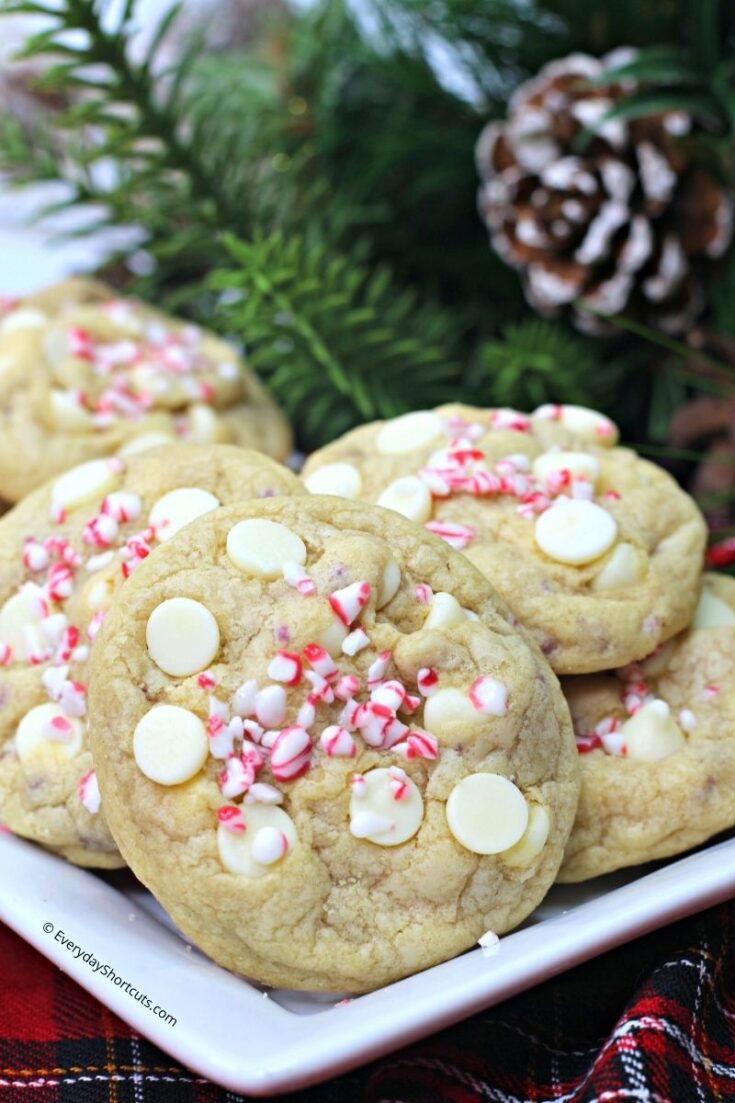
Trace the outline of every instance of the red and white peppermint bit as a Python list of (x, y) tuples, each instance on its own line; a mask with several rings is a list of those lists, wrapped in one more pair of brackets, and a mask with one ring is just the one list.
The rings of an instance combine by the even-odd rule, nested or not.
[(354, 699), (349, 699), (346, 703), (339, 717), (339, 724), (345, 727), (350, 731), (357, 730), (356, 720), (361, 706)]
[(0, 667), (8, 666), (12, 661), (12, 647), (6, 643), (0, 643)]
[(118, 523), (125, 523), (138, 520), (142, 511), (142, 501), (138, 495), (127, 492), (113, 492), (104, 499), (101, 506), (101, 514), (113, 517)]
[(396, 766), (391, 766), (388, 771), (390, 778), (389, 788), (393, 799), (397, 801), (405, 799), (409, 794), (408, 778), (404, 770)]
[(278, 805), (283, 803), (283, 795), (279, 790), (267, 783), (259, 782), (255, 782), (250, 788), (244, 799), (244, 804), (261, 803), (273, 805)]
[(266, 728), (276, 728), (283, 723), (286, 713), (287, 703), (285, 690), (279, 685), (272, 685), (258, 691), (255, 698), (255, 714), (258, 722)]
[(259, 690), (258, 684), (253, 678), (244, 683), (235, 693), (232, 700), (232, 711), (243, 718), (252, 717), (255, 713), (255, 705), (257, 694)]
[(476, 679), (472, 684), (469, 691), (469, 698), (472, 704), (477, 710), (490, 715), (505, 716), (508, 711), (508, 694), (505, 685), (496, 679), (488, 676), (484, 676)]
[(284, 833), (273, 827), (264, 827), (257, 831), (252, 843), (251, 852), (253, 859), (260, 864), (269, 865), (278, 861), (289, 852), (289, 841)]
[(362, 689), (362, 684), (360, 680), (356, 675), (350, 674), (341, 676), (334, 686), (334, 697), (345, 702), (356, 695)]
[(352, 791), (356, 797), (361, 798), (366, 795), (367, 785), (364, 776), (361, 774), (354, 774), (350, 782)]
[(621, 496), (619, 492), (612, 490), (607, 490), (602, 496), (609, 501), (617, 501), (621, 500)]
[(198, 675), (197, 682), (200, 688), (207, 690), (214, 689), (217, 685), (217, 679), (209, 672), (205, 671)]
[(438, 673), (432, 668), (420, 668), (417, 674), (417, 686), (421, 695), (425, 697), (428, 697), (435, 693), (438, 687)]
[(353, 657), (360, 651), (369, 646), (370, 642), (370, 638), (361, 626), (354, 630), (343, 640), (341, 649), (344, 654)]
[(258, 743), (262, 741), (265, 734), (265, 729), (254, 720), (244, 719), (242, 721), (243, 733), (247, 735), (253, 742)]
[(64, 562), (57, 562), (50, 567), (47, 577), (45, 591), (50, 601), (62, 602), (72, 596), (74, 588), (74, 577), (72, 568)]
[(303, 728), (295, 725), (285, 729), (279, 733), (272, 747), (270, 764), (273, 775), (278, 781), (292, 781), (307, 771), (310, 765), (313, 746), (310, 736)]
[(226, 805), (219, 808), (217, 812), (217, 818), (220, 824), (228, 830), (237, 834), (241, 834), (245, 832), (246, 828), (245, 820), (241, 811), (236, 805)]
[(45, 546), (30, 536), (24, 541), (23, 563), (26, 568), (35, 573), (45, 570), (49, 566), (50, 560), (49, 552)]
[(431, 587), (425, 584), (417, 584), (415, 588), (415, 596), (418, 603), (425, 605), (430, 605), (433, 599), (433, 592)]
[(302, 679), (303, 669), (301, 660), (298, 655), (281, 650), (279, 650), (267, 669), (268, 676), (275, 681), (280, 682), (292, 687), (298, 685)]
[(540, 491), (532, 491), (523, 496), (521, 504), (517, 508), (516, 512), (527, 520), (531, 520), (547, 510), (551, 505), (551, 501), (549, 497)]
[(384, 727), (381, 747), (386, 750), (390, 749), (395, 745), (401, 742), (406, 734), (409, 730), (408, 726), (396, 717), (392, 717)]
[(305, 680), (309, 681), (312, 687), (312, 692), (309, 698), (314, 702), (322, 702), (330, 704), (334, 701), (334, 693), (328, 680), (315, 671), (305, 671)]
[(351, 734), (344, 728), (338, 725), (331, 725), (322, 731), (319, 741), (319, 747), (328, 757), (355, 757), (357, 752), (356, 744)]
[(530, 417), (524, 414), (509, 408), (500, 408), (492, 411), (489, 418), (491, 427), (496, 430), (501, 429), (505, 429), (513, 431), (526, 433), (530, 431), (532, 423)]
[(316, 706), (318, 702), (317, 698), (309, 696), (301, 705), (297, 714), (297, 724), (307, 730), (312, 727), (316, 719)]
[(255, 769), (253, 764), (241, 756), (234, 755), (226, 759), (225, 769), (218, 776), (218, 783), (223, 796), (230, 799), (243, 795), (249, 788), (255, 778)]
[(461, 550), (468, 546), (475, 538), (475, 530), (468, 526), (438, 521), (431, 521), (426, 523), (424, 527), (433, 534), (439, 537), (456, 550)]
[(355, 723), (364, 740), (369, 746), (376, 748), (383, 746), (384, 732), (389, 722), (394, 718), (391, 710), (385, 706), (371, 701), (358, 706), (355, 716)]
[(438, 757), (438, 740), (430, 733), (420, 729), (410, 731), (405, 741), (394, 745), (392, 749), (395, 753), (399, 753), (408, 760), (419, 758), (434, 760)]
[(101, 804), (101, 799), (97, 776), (94, 770), (88, 773), (80, 780), (78, 790), (78, 797), (80, 802), (90, 814), (95, 815), (99, 812)]
[(326, 650), (317, 644), (313, 643), (308, 643), (303, 651), (304, 657), (315, 672), (330, 681), (339, 676), (339, 671), (338, 666)]
[(559, 404), (554, 404), (548, 403), (541, 406), (536, 409), (534, 416), (540, 419), (559, 422), (563, 419), (563, 406)]
[(392, 679), (383, 682), (371, 692), (371, 700), (377, 703), (387, 706), (392, 712), (396, 712), (401, 706), (408, 692), (402, 682), (397, 679)]
[(597, 749), (602, 749), (602, 743), (600, 737), (594, 733), (584, 735), (576, 735), (575, 738), (577, 750), (579, 754), (584, 754), (589, 753)]
[(93, 643), (107, 615), (107, 610), (98, 610), (91, 619), (87, 629), (87, 638)]
[(380, 684), (384, 678), (386, 672), (392, 658), (392, 653), (389, 649), (381, 652), (368, 669), (367, 681), (368, 687), (371, 689)]
[(301, 565), (294, 563), (286, 563), (283, 567), (283, 575), (284, 579), (288, 585), (294, 588), (303, 596), (314, 596), (316, 593), (316, 586), (314, 581)]
[(357, 581), (329, 595), (329, 602), (335, 614), (347, 628), (359, 617), (369, 600), (371, 592), (371, 585), (366, 581)]
[(82, 683), (66, 680), (62, 685), (59, 695), (58, 702), (65, 715), (78, 718), (86, 714), (86, 688)]
[(421, 697), (416, 695), (407, 694), (401, 707), (401, 711), (411, 714), (419, 708), (421, 704)]

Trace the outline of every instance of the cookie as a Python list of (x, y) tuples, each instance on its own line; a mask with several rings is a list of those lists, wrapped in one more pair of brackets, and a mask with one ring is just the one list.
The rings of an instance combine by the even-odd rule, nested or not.
[(67, 472), (31, 495), (0, 520), (0, 820), (17, 833), (47, 846), (79, 865), (112, 867), (123, 864), (99, 808), (99, 794), (86, 735), (88, 660), (95, 636), (120, 586), (156, 548), (168, 542), (193, 516), (249, 495), (304, 494), (301, 484), (289, 471), (260, 454), (222, 445), (203, 447), (179, 443), (125, 459), (95, 460)]
[(0, 496), (15, 502), (53, 475), (88, 460), (178, 440), (196, 443), (229, 443), (256, 448), (282, 460), (291, 448), (290, 430), (281, 412), (230, 346), (205, 331), (130, 299), (118, 299), (110, 288), (91, 280), (73, 279), (7, 306), (0, 316)]
[(735, 579), (707, 574), (693, 626), (664, 645), (647, 660), (614, 673), (563, 679), (563, 688), (570, 705), (577, 738), (582, 774), (582, 793), (577, 817), (559, 878), (563, 881), (580, 881), (624, 867), (676, 855), (702, 843), (719, 832), (735, 826)]
[[(139, 570), (100, 633), (91, 686), (92, 741), (111, 829), (127, 861), (188, 936), (221, 965), (263, 983), (316, 990), (369, 991), (468, 949), (489, 927), (500, 934), (515, 926), (537, 905), (553, 879), (575, 811), (579, 771), (568, 716), (556, 679), (535, 645), (512, 626), (496, 593), (471, 564), (440, 541), (393, 513), (331, 497), (240, 504), (201, 519)], [(197, 633), (180, 630), (184, 616), (198, 625)]]
[(705, 525), (694, 503), (663, 470), (616, 445), (617, 429), (604, 415), (575, 406), (543, 406), (530, 416), (506, 409), (481, 409), (454, 405), (357, 428), (311, 457), (304, 470), (308, 490), (373, 501), (413, 519), (466, 555), (488, 577), (522, 624), (530, 630), (557, 673), (583, 673), (614, 668), (642, 658), (686, 626), (695, 608), (706, 536)]

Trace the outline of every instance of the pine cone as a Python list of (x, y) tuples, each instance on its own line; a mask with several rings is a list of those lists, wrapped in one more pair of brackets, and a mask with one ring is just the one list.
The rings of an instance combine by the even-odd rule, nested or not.
[(599, 60), (579, 53), (546, 65), (536, 78), (522, 85), (511, 99), (508, 122), (487, 125), (477, 145), (478, 168), (483, 181), (479, 196), (480, 211), (489, 228), (494, 248), (509, 265), (521, 271), (528, 303), (542, 315), (555, 316), (570, 308), (576, 325), (585, 332), (603, 333), (609, 328), (597, 318), (574, 305), (576, 301), (608, 314), (622, 313), (670, 333), (682, 332), (705, 306), (704, 279), (708, 266), (728, 249), (733, 233), (733, 198), (712, 176), (692, 162), (679, 139), (692, 129), (692, 118), (683, 112), (669, 112), (630, 121), (610, 120), (601, 124), (579, 154), (574, 140), (587, 128), (593, 128), (618, 98), (637, 88), (633, 81), (594, 87), (587, 83), (606, 70), (634, 60), (636, 50), (619, 50)]

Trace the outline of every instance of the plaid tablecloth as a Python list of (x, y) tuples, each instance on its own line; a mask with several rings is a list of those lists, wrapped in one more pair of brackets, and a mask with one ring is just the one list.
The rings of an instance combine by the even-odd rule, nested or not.
[[(735, 905), (734, 901), (645, 937), (423, 1042), (323, 1086), (281, 1098), (293, 1103), (494, 1103), (559, 1100), (575, 1103), (723, 1103), (735, 1099)], [(0, 926), (0, 1103), (42, 1101), (65, 1103), (146, 1103), (236, 1103), (237, 1098), (190, 1073), (145, 1041), (6, 928)]]

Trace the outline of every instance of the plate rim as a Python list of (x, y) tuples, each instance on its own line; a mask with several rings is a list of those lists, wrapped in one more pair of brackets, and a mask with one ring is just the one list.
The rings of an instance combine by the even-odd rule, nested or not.
[[(626, 942), (735, 896), (735, 840), (734, 836), (680, 858), (571, 908), (504, 936), (492, 952), (477, 949), (368, 994), (309, 1015), (299, 1015), (260, 994), (245, 981), (205, 960), (208, 966), (261, 999), (263, 1021), (274, 1026), (275, 1045), (259, 1045), (257, 1057), (229, 1060), (192, 1040), (191, 1028), (178, 1034), (130, 1000), (114, 987), (103, 988), (101, 979), (43, 937), (38, 908), (43, 897), (30, 904), (19, 895), (0, 890), (0, 919), (131, 1027), (182, 1064), (184, 1068), (229, 1090), (262, 1098), (313, 1086), (402, 1048), (541, 983)], [(29, 863), (55, 880), (63, 869), (63, 880), (84, 885), (91, 872), (66, 865), (64, 861), (17, 837), (0, 834), (0, 871), (10, 853), (10, 862)], [(149, 928), (154, 932), (162, 926), (154, 917), (141, 914), (135, 937)], [(128, 899), (118, 888), (92, 875), (97, 891)], [(476, 967), (486, 958), (495, 965), (492, 970)], [(341, 1029), (323, 1031), (338, 1017)], [(329, 1035), (330, 1052), (318, 1035)], [(553, 939), (538, 933), (553, 929)], [(178, 937), (167, 930), (166, 939)]]

